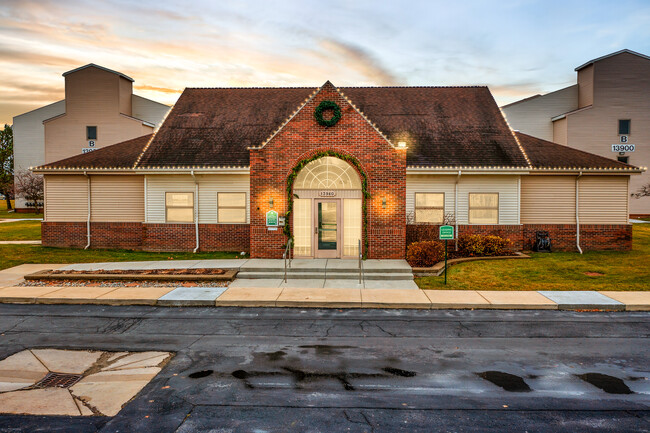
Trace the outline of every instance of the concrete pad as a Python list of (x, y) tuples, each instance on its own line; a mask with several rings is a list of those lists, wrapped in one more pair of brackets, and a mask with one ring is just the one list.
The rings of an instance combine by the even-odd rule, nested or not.
[(190, 268), (199, 269), (205, 268), (228, 269), (238, 269), (248, 261), (248, 259), (216, 259), (212, 260), (201, 260)]
[(30, 287), (11, 287), (0, 290), (0, 302), (15, 303), (36, 303), (36, 298), (60, 289), (60, 287), (48, 286), (39, 287), (35, 286)]
[(558, 309), (562, 310), (567, 309), (594, 309), (617, 310), (625, 310), (624, 304), (595, 291), (539, 291), (537, 292), (558, 304)]
[(81, 414), (68, 389), (60, 388), (46, 388), (21, 391), (17, 391), (0, 394), (0, 413), (38, 415), (57, 415), (80, 416)]
[(31, 373), (37, 378), (34, 383), (44, 377), (48, 373), (48, 369), (43, 364), (33, 353), (28, 350), (24, 350), (14, 354), (0, 361), (0, 376), (10, 376), (10, 373), (18, 371), (20, 372)]
[(358, 307), (361, 302), (361, 295), (360, 290), (346, 289), (317, 289), (285, 288), (276, 301), (276, 306), (281, 307), (312, 307), (339, 308)]
[(625, 304), (625, 310), (630, 311), (650, 311), (650, 292), (631, 292), (609, 291), (600, 291), (600, 293), (621, 303)]
[(164, 295), (158, 299), (158, 305), (171, 306), (213, 306), (216, 300), (228, 287), (179, 287)]
[(359, 284), (358, 279), (326, 279), (323, 288), (346, 289), (363, 289), (364, 287), (363, 283)]
[(477, 292), (470, 290), (424, 290), (425, 295), (429, 298), (432, 304), (431, 309), (464, 309), (485, 308), (489, 308), (490, 303)]
[(252, 288), (248, 287), (244, 288), (237, 288), (229, 287), (216, 301), (216, 306), (237, 306), (256, 307), (275, 306), (277, 299), (284, 290), (278, 287), (272, 288), (266, 288), (262, 287), (258, 288)]
[(139, 380), (104, 382), (84, 382), (87, 378), (76, 384), (70, 389), (75, 397), (95, 408), (102, 414), (108, 416), (115, 416), (127, 402), (131, 400), (134, 396), (148, 384), (150, 380)]
[(101, 371), (123, 370), (145, 368), (150, 367), (154, 367), (159, 365), (169, 358), (169, 353), (164, 353), (164, 354), (142, 360), (114, 367), (107, 368)]
[(363, 266), (364, 270), (374, 270), (385, 271), (386, 269), (395, 270), (402, 270), (408, 272), (412, 272), (411, 266), (404, 260), (390, 260), (367, 260), (363, 261)]
[(329, 259), (293, 259), (291, 262), (291, 269), (325, 269)]
[(159, 298), (173, 290), (174, 290), (174, 287), (122, 287), (108, 293), (92, 300), (92, 303), (96, 303), (114, 305), (155, 305)]
[(38, 379), (33, 381), (33, 380), (13, 376), (11, 377), (4, 377), (0, 374), (0, 393), (18, 390), (34, 385), (38, 381), (42, 379), (42, 377)]
[(413, 308), (430, 309), (432, 303), (427, 296), (420, 290), (398, 289), (361, 289), (362, 308)]
[(164, 352), (151, 351), (149, 352), (141, 352), (133, 353), (120, 359), (103, 369), (102, 371), (114, 370), (123, 368), (127, 366), (132, 366), (129, 368), (135, 368), (132, 364), (142, 364), (138, 367), (154, 367), (161, 363), (165, 359), (170, 356), (170, 353)]
[(549, 299), (534, 291), (478, 291), (478, 293), (486, 299), (494, 308), (511, 309), (558, 309), (557, 304)]
[(88, 351), (76, 350), (72, 351), (53, 349), (32, 349), (31, 351), (49, 371), (63, 373), (82, 374), (94, 364), (104, 352), (98, 351)]
[(280, 284), (280, 288), (323, 288), (325, 283), (325, 279), (296, 279), (288, 278), (287, 283), (283, 282)]
[(53, 289), (59, 289), (41, 296), (36, 299), (36, 303), (43, 304), (83, 304), (88, 303), (92, 300), (116, 290), (116, 287), (105, 287), (78, 286), (74, 287), (50, 287)]
[(135, 267), (133, 266), (137, 266), (137, 262), (132, 262), (130, 267), (124, 269), (181, 269), (190, 268), (194, 266), (200, 262), (200, 260), (168, 260), (166, 261), (150, 261), (142, 264), (141, 266)]
[(281, 279), (234, 279), (236, 280), (229, 284), (228, 288), (278, 288), (282, 284), (283, 280)]
[(397, 289), (420, 290), (416, 283), (412, 280), (364, 280), (364, 289)]

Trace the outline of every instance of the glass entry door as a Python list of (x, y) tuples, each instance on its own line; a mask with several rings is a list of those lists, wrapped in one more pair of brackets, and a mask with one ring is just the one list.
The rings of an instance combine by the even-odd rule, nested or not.
[(320, 258), (335, 258), (340, 257), (339, 252), (339, 200), (316, 200), (316, 213), (315, 230), (316, 246), (315, 257)]

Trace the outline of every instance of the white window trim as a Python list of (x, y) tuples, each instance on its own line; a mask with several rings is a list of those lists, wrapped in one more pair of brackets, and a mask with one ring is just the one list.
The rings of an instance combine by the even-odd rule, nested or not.
[[(196, 199), (195, 195), (193, 191), (166, 191), (162, 194), (164, 195), (165, 217), (165, 223), (174, 224), (194, 224), (196, 216)], [(191, 205), (192, 213), (192, 222), (184, 221), (170, 221), (168, 218), (168, 210), (169, 206), (167, 205), (167, 201), (166, 197), (168, 193), (171, 194), (192, 194), (192, 207)], [(191, 207), (187, 206), (184, 206), (182, 207), (173, 207), (176, 208), (181, 208), (186, 209)]]
[[(249, 205), (248, 198), (249, 200), (248, 193), (241, 191), (220, 191), (216, 193), (216, 216), (217, 224), (249, 224), (248, 217), (248, 209)], [(219, 219), (219, 211), (220, 207), (219, 200), (219, 194), (244, 194), (244, 207), (243, 205), (244, 213), (244, 221), (240, 222), (221, 222)], [(227, 206), (223, 209), (241, 209), (241, 207), (233, 207)]]
[[(469, 225), (499, 225), (500, 217), (500, 192), (469, 192), (467, 198), (467, 220)], [(473, 194), (497, 194), (497, 208), (496, 206), (497, 214), (497, 223), (471, 223), (471, 211), (472, 209), (470, 196)], [(480, 207), (478, 208), (474, 208), (474, 210), (479, 209), (495, 209), (491, 207)]]
[[(417, 217), (417, 209), (442, 209), (442, 220), (440, 223), (440, 225), (444, 223), (445, 215), (445, 211), (446, 197), (445, 192), (425, 191), (414, 192), (413, 211), (413, 219), (416, 224), (418, 224)], [(442, 203), (443, 203), (442, 208), (438, 207), (417, 207), (417, 194), (442, 194), (443, 198)], [(431, 224), (435, 225), (437, 223), (420, 223), (423, 224)]]

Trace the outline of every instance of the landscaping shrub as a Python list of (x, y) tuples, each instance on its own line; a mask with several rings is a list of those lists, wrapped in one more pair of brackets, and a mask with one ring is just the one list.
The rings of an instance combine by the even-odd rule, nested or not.
[(505, 255), (509, 252), (508, 247), (510, 244), (510, 240), (498, 236), (490, 235), (476, 235), (464, 234), (459, 236), (458, 241), (458, 247), (460, 255), (465, 257), (486, 256), (494, 256)]
[(429, 267), (440, 261), (444, 258), (444, 244), (438, 241), (422, 241), (420, 242), (414, 242), (410, 244), (407, 250), (407, 262), (413, 267)]

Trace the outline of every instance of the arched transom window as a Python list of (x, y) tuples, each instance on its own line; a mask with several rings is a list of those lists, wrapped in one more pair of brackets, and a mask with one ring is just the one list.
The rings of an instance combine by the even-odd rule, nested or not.
[(361, 182), (358, 174), (354, 168), (346, 162), (336, 157), (325, 156), (309, 163), (300, 171), (294, 182), (294, 189), (361, 189)]

